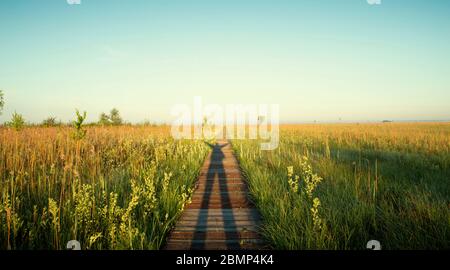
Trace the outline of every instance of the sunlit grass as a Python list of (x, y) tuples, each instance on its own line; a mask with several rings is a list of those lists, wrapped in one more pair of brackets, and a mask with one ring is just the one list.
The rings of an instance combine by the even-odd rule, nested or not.
[(189, 199), (192, 192), (192, 187), (208, 149), (201, 141), (175, 141), (171, 139), (168, 128), (162, 127), (140, 127), (122, 126), (120, 127), (88, 127), (85, 139), (74, 139), (71, 128), (26, 128), (20, 131), (2, 128), (0, 134), (0, 249), (64, 249), (67, 242), (74, 239), (80, 241), (83, 249), (160, 249), (168, 233)]
[[(259, 151), (259, 141), (233, 141), (233, 145), (249, 185), (252, 198), (263, 216), (262, 233), (272, 247), (278, 249), (364, 249), (368, 240), (375, 239), (380, 241), (385, 249), (440, 249), (450, 247), (450, 123), (410, 123), (400, 124), (386, 123), (382, 124), (362, 124), (298, 125), (282, 126), (280, 147), (273, 151)], [(88, 127), (82, 139), (73, 137), (73, 128), (62, 127), (26, 127), (20, 130), (0, 127), (0, 249), (64, 249), (67, 242), (74, 239), (80, 241), (83, 249), (161, 249), (168, 233), (191, 198), (193, 184), (209, 149), (202, 141), (176, 141), (171, 139), (169, 127), (124, 126), (110, 127)]]
[[(380, 240), (385, 249), (437, 249), (450, 247), (450, 123), (407, 123), (401, 124), (385, 123), (381, 124), (362, 124), (294, 125), (282, 127), (280, 147), (274, 151), (260, 151), (258, 141), (233, 141), (234, 146), (244, 172), (248, 179), (252, 196), (264, 219), (263, 234), (273, 248), (282, 249), (364, 249), (367, 242), (372, 239)], [(318, 201), (311, 201), (307, 195), (311, 172), (324, 179), (311, 192)], [(315, 225), (315, 218), (324, 224), (319, 231)], [(303, 164), (306, 158), (312, 165), (311, 171)]]

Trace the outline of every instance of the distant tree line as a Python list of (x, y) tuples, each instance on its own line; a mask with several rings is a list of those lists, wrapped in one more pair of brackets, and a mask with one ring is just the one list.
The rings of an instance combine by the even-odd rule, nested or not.
[(101, 113), (100, 115), (98, 124), (103, 125), (121, 125), (123, 124), (123, 120), (120, 115), (119, 111), (115, 108), (113, 108), (108, 116), (106, 113)]
[[(34, 123), (27, 123), (23, 115), (16, 112), (13, 113), (10, 120), (5, 123), (4, 126), (13, 128), (19, 130), (26, 126), (58, 127), (63, 126), (74, 126), (77, 131), (75, 137), (82, 137), (86, 134), (82, 130), (82, 126), (111, 126), (128, 125), (132, 125), (125, 122), (121, 116), (119, 111), (117, 108), (113, 108), (108, 114), (104, 112), (100, 114), (98, 122), (89, 123), (85, 123), (86, 117), (86, 112), (81, 113), (76, 109), (76, 120), (68, 123), (64, 123), (60, 120), (53, 116), (50, 116), (38, 124)], [(2, 114), (5, 103), (3, 90), (0, 90), (0, 115)], [(138, 125), (149, 126), (159, 126), (155, 123), (151, 123), (149, 120), (145, 120), (144, 122)]]

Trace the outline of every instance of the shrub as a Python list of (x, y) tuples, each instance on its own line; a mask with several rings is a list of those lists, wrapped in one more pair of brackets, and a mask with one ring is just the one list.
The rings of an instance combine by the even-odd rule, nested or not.
[(85, 111), (82, 116), (78, 110), (76, 110), (77, 119), (74, 122), (75, 131), (73, 135), (74, 138), (77, 139), (82, 139), (86, 136), (86, 132), (88, 132), (83, 128), (83, 124), (87, 116)]
[(25, 120), (22, 115), (15, 112), (14, 112), (12, 116), (11, 120), (8, 124), (7, 122), (7, 126), (9, 126), (13, 128), (18, 131), (22, 129), (23, 128), (25, 124)]
[(101, 125), (107, 125), (111, 124), (111, 122), (110, 118), (107, 114), (103, 113), (102, 112), (99, 118), (99, 122), (97, 122)]
[(123, 120), (120, 115), (120, 113), (117, 109), (113, 108), (108, 116), (106, 113), (101, 113), (100, 115), (98, 124), (103, 125), (121, 125), (123, 124)]
[(4, 105), (4, 96), (2, 90), (0, 90), (0, 114), (1, 116)]
[(57, 126), (61, 125), (61, 123), (57, 121), (55, 117), (48, 117), (47, 119), (43, 120), (42, 125), (46, 127), (50, 127)]
[(109, 119), (113, 125), (121, 125), (123, 123), (123, 119), (122, 119), (118, 110), (114, 108), (113, 108), (110, 113)]

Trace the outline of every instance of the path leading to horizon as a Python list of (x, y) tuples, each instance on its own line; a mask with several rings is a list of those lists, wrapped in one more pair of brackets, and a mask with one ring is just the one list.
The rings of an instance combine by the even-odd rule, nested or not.
[(231, 146), (228, 141), (220, 141), (213, 145), (209, 145), (212, 149), (202, 168), (192, 199), (192, 203), (187, 206), (184, 212), (169, 236), (165, 249), (170, 250), (189, 250), (193, 249), (208, 250), (262, 249), (264, 245), (258, 231), (261, 222), (259, 213), (249, 199), (248, 188), (243, 179), (238, 163)]

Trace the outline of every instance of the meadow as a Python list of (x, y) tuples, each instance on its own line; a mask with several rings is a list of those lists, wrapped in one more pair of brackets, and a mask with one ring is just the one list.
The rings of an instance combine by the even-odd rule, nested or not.
[(30, 127), (17, 131), (10, 128), (0, 128), (0, 249), (66, 249), (66, 242), (75, 239), (80, 242), (83, 249), (160, 249), (164, 242), (166, 236), (190, 199), (193, 184), (209, 149), (202, 141), (175, 141), (170, 137), (168, 127), (142, 127), (120, 126), (118, 127), (87, 127), (84, 139), (74, 138), (72, 128), (68, 127)]
[[(364, 249), (368, 240), (375, 239), (380, 241), (384, 249), (449, 249), (450, 243), (450, 123), (381, 123), (376, 124), (330, 124), (286, 125), (281, 127), (280, 144), (275, 151), (261, 151), (257, 140), (233, 140), (232, 144), (249, 186), (251, 197), (263, 218), (261, 232), (271, 249)], [(73, 135), (73, 127), (26, 127), (20, 130), (0, 126), (0, 249), (65, 249), (67, 241), (75, 239), (80, 241), (83, 249), (162, 249), (169, 232), (190, 200), (196, 178), (210, 148), (202, 141), (176, 141), (171, 138), (169, 127), (135, 126), (124, 125), (120, 126), (90, 126), (78, 137)]]
[(263, 216), (264, 223), (262, 229), (263, 234), (273, 249), (365, 249), (368, 241), (372, 239), (380, 241), (383, 249), (449, 249), (450, 242), (450, 123), (381, 123), (377, 124), (319, 124), (285, 126), (281, 127), (280, 146), (276, 151), (260, 151), (256, 141), (234, 141), (233, 145), (249, 184), (253, 200)]

